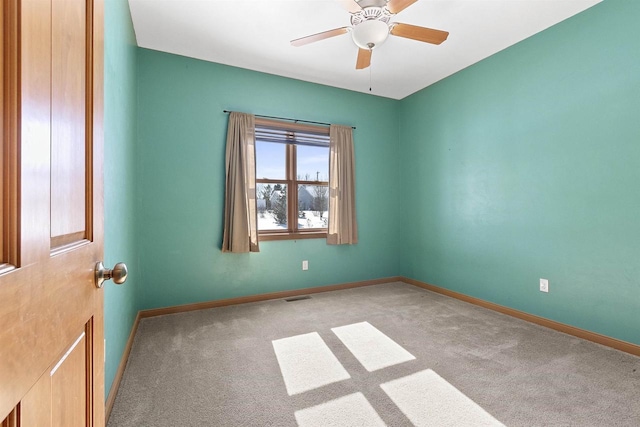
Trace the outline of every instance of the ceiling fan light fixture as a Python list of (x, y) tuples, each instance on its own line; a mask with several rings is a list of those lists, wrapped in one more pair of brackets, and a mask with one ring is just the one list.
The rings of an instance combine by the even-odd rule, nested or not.
[(378, 46), (386, 40), (389, 34), (389, 26), (385, 22), (377, 20), (367, 20), (353, 27), (351, 32), (352, 38), (354, 42), (359, 48), (372, 50), (373, 48)]

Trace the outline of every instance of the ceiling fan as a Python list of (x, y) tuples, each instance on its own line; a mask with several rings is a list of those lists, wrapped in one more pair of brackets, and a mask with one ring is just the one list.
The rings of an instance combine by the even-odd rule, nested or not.
[(351, 26), (346, 26), (296, 39), (291, 41), (292, 45), (297, 47), (350, 32), (353, 40), (359, 49), (356, 64), (356, 69), (362, 69), (370, 67), (372, 50), (383, 43), (390, 34), (396, 36), (438, 45), (447, 39), (449, 32), (401, 23), (389, 22), (392, 17), (417, 1), (416, 0), (338, 0), (351, 14)]

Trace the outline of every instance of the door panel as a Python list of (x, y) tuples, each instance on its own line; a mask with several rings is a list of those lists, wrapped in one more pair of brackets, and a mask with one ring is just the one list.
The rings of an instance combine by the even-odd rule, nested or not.
[(39, 380), (22, 400), (20, 403), (20, 427), (37, 427), (50, 425), (51, 421), (52, 400), (51, 397), (51, 379), (48, 372), (41, 376)]
[(86, 154), (86, 139), (85, 126), (87, 97), (86, 74), (78, 71), (86, 68), (87, 33), (86, 18), (86, 0), (66, 0), (52, 2), (52, 51), (51, 150), (51, 246), (53, 248), (84, 239), (85, 235)]
[[(2, 32), (2, 146), (1, 173), (3, 197), (2, 211), (2, 243), (0, 277), (0, 421), (13, 422), (18, 418), (22, 425), (104, 426), (103, 291), (94, 286), (93, 268), (103, 258), (102, 177), (103, 0), (3, 0), (0, 7)], [(52, 252), (52, 238), (70, 235), (73, 240), (53, 241), (58, 250)], [(73, 348), (58, 366), (59, 360)]]
[(87, 409), (86, 405), (87, 393), (87, 374), (86, 370), (87, 350), (85, 333), (83, 332), (61, 359), (50, 372), (52, 395), (52, 427), (78, 426), (85, 425), (87, 418)]
[(21, 158), (19, 182), (21, 203), (19, 216), (20, 226), (20, 265), (26, 266), (43, 260), (48, 254), (48, 235), (50, 227), (48, 217), (50, 206), (50, 195), (47, 188), (50, 184), (50, 110), (51, 36), (51, 16), (49, 0), (31, 0), (19, 2), (15, 0), (9, 0), (4, 3), (15, 5), (15, 13), (21, 13), (21, 27), (17, 31), (19, 41), (21, 58), (19, 71), (20, 87), (15, 87), (21, 100), (18, 112), (17, 124), (20, 132), (13, 135), (17, 140), (18, 149), (21, 153)]

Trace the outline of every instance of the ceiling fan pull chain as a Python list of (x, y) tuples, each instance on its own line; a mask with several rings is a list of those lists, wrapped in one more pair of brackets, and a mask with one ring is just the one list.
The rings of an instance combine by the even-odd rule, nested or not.
[(371, 63), (369, 67), (370, 75), (370, 86), (369, 91), (372, 92), (372, 65)]

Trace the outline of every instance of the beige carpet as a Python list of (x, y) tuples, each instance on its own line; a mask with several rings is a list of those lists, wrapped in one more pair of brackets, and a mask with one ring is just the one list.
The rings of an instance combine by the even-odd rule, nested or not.
[(629, 355), (401, 283), (389, 284), (318, 294), (309, 299), (292, 302), (277, 300), (142, 319), (109, 422), (108, 427), (127, 426), (385, 426), (640, 426), (640, 359)]

